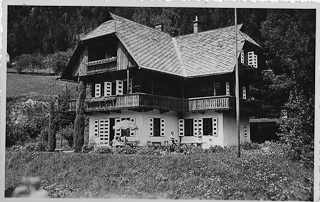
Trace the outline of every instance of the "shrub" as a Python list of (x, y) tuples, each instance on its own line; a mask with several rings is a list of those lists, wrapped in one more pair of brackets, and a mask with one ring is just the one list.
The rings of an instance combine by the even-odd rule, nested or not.
[(112, 149), (110, 147), (106, 147), (100, 146), (98, 147), (96, 147), (95, 152), (102, 154), (108, 154), (113, 153)]
[(126, 154), (134, 154), (138, 151), (137, 150), (131, 147), (126, 145), (125, 147), (121, 148), (121, 151), (120, 149), (119, 153)]
[(245, 143), (243, 143), (240, 145), (242, 149), (247, 150), (253, 150), (260, 149), (261, 148), (259, 144), (257, 143), (243, 142)]
[(26, 150), (30, 152), (33, 151), (47, 151), (47, 149), (45, 145), (40, 142), (34, 142), (32, 143), (27, 143), (25, 147), (23, 148)]
[(213, 146), (210, 146), (210, 148), (208, 150), (209, 153), (216, 153), (225, 151), (226, 150), (222, 147), (217, 145)]
[(89, 153), (89, 152), (94, 150), (94, 145), (90, 144), (86, 144), (88, 145), (83, 145), (82, 148), (81, 152), (82, 151), (84, 153)]

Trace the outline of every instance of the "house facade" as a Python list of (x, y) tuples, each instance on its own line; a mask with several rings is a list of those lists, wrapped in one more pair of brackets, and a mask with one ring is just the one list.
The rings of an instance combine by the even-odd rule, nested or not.
[[(194, 21), (194, 33), (176, 37), (172, 37), (162, 31), (162, 25), (151, 28), (110, 13), (112, 19), (102, 24), (87, 34), (81, 39), (60, 79), (78, 82), (80, 80), (84, 82), (89, 92), (85, 101), (85, 112), (90, 116), (89, 127), (89, 140), (104, 146), (111, 146), (113, 138), (119, 135), (126, 136), (129, 141), (138, 141), (141, 146), (150, 143), (157, 143), (164, 144), (170, 141), (171, 131), (180, 143), (196, 143), (202, 135), (203, 148), (211, 145), (230, 146), (237, 144), (237, 134), (235, 104), (235, 36), (235, 26), (200, 32), (198, 32), (198, 22)], [(249, 116), (256, 108), (250, 96), (250, 84), (258, 79), (258, 67), (263, 65), (261, 47), (247, 35), (241, 31), (242, 25), (238, 25), (238, 50), (240, 82), (240, 114), (241, 142), (250, 141), (250, 133)], [(129, 120), (137, 124), (138, 130), (113, 130), (113, 125), (122, 120)], [(70, 111), (75, 111), (75, 101), (70, 101)]]

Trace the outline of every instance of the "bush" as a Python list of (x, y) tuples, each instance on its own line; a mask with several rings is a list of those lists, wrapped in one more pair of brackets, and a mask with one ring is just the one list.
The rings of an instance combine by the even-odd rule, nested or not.
[(84, 153), (89, 153), (89, 152), (94, 150), (94, 146), (92, 145), (88, 145), (90, 144), (86, 145), (83, 145), (81, 151)]
[(260, 145), (257, 143), (243, 142), (245, 143), (243, 143), (240, 145), (242, 149), (247, 150), (252, 150), (261, 149)]
[(97, 153), (104, 154), (108, 154), (113, 153), (112, 149), (110, 147), (106, 147), (100, 146), (96, 148), (95, 151)]
[(223, 152), (226, 150), (222, 147), (217, 145), (213, 146), (210, 146), (210, 148), (208, 150), (209, 153), (214, 153)]
[(131, 147), (126, 145), (125, 147), (119, 149), (121, 150), (118, 150), (118, 153), (121, 154), (133, 154), (137, 153), (137, 150)]
[(45, 145), (40, 142), (35, 142), (37, 143), (27, 143), (25, 147), (23, 148), (26, 150), (30, 152), (35, 151), (47, 151), (47, 149)]

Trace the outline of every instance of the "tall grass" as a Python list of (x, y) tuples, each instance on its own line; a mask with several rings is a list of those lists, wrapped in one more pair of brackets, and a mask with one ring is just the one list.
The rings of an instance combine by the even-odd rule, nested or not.
[(125, 198), (155, 198), (178, 199), (238, 199), (255, 200), (259, 199), (278, 200), (312, 200), (312, 186), (313, 172), (293, 162), (289, 161), (281, 155), (275, 154), (266, 154), (262, 152), (244, 152), (241, 158), (237, 158), (235, 154), (231, 152), (208, 154), (156, 156), (112, 154), (54, 153), (20, 152), (6, 152), (6, 164), (5, 187), (9, 188), (18, 186), (23, 176), (41, 176), (43, 188), (49, 190), (49, 187), (59, 187), (60, 191), (67, 188), (67, 193), (63, 197)]

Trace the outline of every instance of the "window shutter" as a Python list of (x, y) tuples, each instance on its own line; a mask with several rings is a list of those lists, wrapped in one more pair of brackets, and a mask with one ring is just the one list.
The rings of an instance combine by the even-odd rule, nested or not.
[[(135, 130), (130, 130), (130, 136), (135, 136)], [(130, 118), (130, 121), (134, 123), (135, 123), (135, 118)]]
[(212, 118), (212, 132), (213, 136), (218, 136), (218, 119), (216, 118)]
[(256, 59), (258, 59), (256, 54), (255, 56), (254, 54), (253, 65), (255, 68), (258, 68), (258, 60)]
[(246, 87), (243, 87), (243, 99), (246, 99), (247, 96), (246, 93), (247, 95), (246, 91)]
[(129, 94), (132, 94), (132, 84), (133, 80), (131, 78), (129, 81), (129, 92), (128, 90)]
[(229, 82), (226, 82), (226, 95), (230, 95), (230, 86)]
[(244, 52), (242, 49), (240, 56), (242, 65), (243, 64), (245, 63), (244, 57), (245, 59)]
[(104, 82), (104, 95), (107, 96), (111, 96), (112, 94), (112, 82)]
[(96, 98), (101, 96), (101, 84), (99, 83), (100, 84), (95, 84), (95, 96)]
[(109, 119), (100, 119), (99, 122), (99, 139), (100, 145), (105, 145), (105, 146), (109, 145)]
[(247, 125), (244, 125), (244, 137), (247, 137), (248, 134), (247, 129)]
[(149, 118), (149, 124), (150, 132), (150, 136), (153, 136), (153, 118)]
[(254, 64), (254, 54), (255, 56), (254, 51), (250, 51), (252, 52), (248, 52), (248, 65), (253, 66)]
[(184, 119), (179, 119), (179, 136), (184, 136)]
[(123, 95), (123, 81), (120, 80), (116, 80), (116, 95)]
[[(115, 135), (120, 137), (121, 135), (121, 129), (119, 130), (115, 130)], [(115, 124), (119, 122), (120, 122), (120, 118), (115, 118)]]
[(99, 127), (98, 120), (95, 120), (94, 123), (94, 137), (98, 137), (99, 135)]
[(194, 119), (193, 121), (194, 129), (194, 136), (196, 136), (197, 138), (198, 134), (198, 119)]
[(160, 122), (161, 120), (160, 131), (161, 129), (160, 136), (165, 136), (165, 119), (161, 119)]
[(198, 134), (201, 134), (203, 137), (203, 119), (198, 119), (198, 132), (199, 130)]

